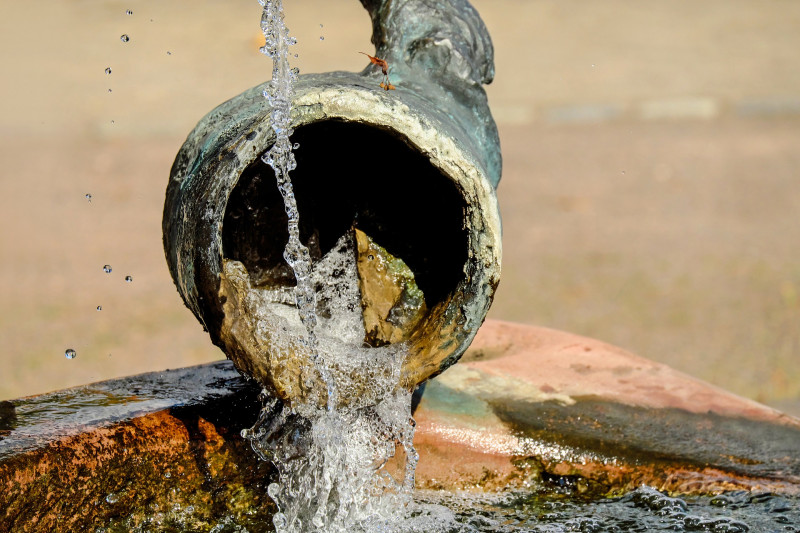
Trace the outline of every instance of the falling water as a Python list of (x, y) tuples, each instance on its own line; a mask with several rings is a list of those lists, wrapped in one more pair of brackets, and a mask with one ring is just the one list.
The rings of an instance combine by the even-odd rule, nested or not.
[[(272, 147), (261, 159), (273, 169), (288, 218), (289, 239), (283, 256), (296, 275), (294, 303), (281, 294), (266, 296), (264, 291), (248, 290), (249, 305), (261, 328), (305, 333), (303, 341), (320, 376), (328, 388), (324, 407), (312, 400), (287, 403), (267, 399), (256, 426), (243, 432), (262, 459), (273, 461), (279, 472), (279, 481), (271, 484), (267, 490), (279, 509), (273, 520), (278, 532), (322, 531), (333, 532), (409, 530), (404, 525), (412, 500), (417, 454), (412, 445), (414, 431), (410, 392), (399, 386), (400, 372), (407, 350), (403, 342), (377, 348), (364, 347), (365, 337), (357, 275), (354, 229), (344, 235), (326, 256), (312, 264), (308, 248), (300, 241), (299, 214), (289, 174), (297, 165), (293, 152), (290, 107), (298, 71), (289, 67), (289, 49), (295, 42), (285, 27), (281, 0), (259, 0), (263, 8), (261, 25), (266, 41), (261, 51), (273, 60), (272, 79), (263, 93), (271, 108), (270, 120), (276, 139)], [(234, 278), (237, 266), (231, 263), (225, 274)], [(296, 311), (286, 312), (292, 302)]]
[(328, 388), (328, 404), (331, 409), (336, 402), (335, 391), (324, 361), (320, 361), (316, 338), (316, 295), (310, 279), (311, 260), (308, 248), (300, 242), (299, 225), (299, 213), (289, 173), (297, 167), (290, 138), (293, 132), (290, 115), (294, 84), (297, 78), (298, 70), (289, 66), (289, 48), (297, 42), (290, 36), (283, 17), (282, 0), (258, 0), (263, 7), (261, 26), (265, 39), (265, 45), (259, 50), (273, 60), (272, 80), (264, 91), (264, 97), (269, 101), (271, 108), (270, 119), (276, 138), (274, 145), (261, 159), (273, 168), (288, 219), (289, 238), (283, 256), (294, 272), (296, 280), (295, 300), (301, 321), (305, 328), (307, 336), (305, 341), (309, 348), (312, 359)]

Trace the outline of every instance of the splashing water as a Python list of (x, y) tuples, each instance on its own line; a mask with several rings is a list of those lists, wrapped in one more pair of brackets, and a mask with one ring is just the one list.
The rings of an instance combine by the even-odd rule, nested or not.
[[(315, 295), (319, 317), (316, 330), (320, 359), (324, 360), (337, 393), (349, 401), (348, 405), (326, 409), (309, 402), (291, 406), (268, 399), (254, 428), (243, 432), (261, 458), (272, 461), (279, 470), (279, 483), (270, 484), (269, 493), (280, 509), (274, 520), (277, 532), (324, 531), (390, 531), (389, 525), (402, 522), (402, 511), (409, 508), (413, 491), (417, 454), (413, 447), (414, 423), (410, 413), (411, 393), (397, 386), (406, 352), (402, 343), (373, 349), (362, 347), (365, 334), (361, 313), (353, 234), (344, 234), (330, 252), (310, 268), (309, 281), (319, 292)], [(286, 316), (275, 320), (288, 305), (280, 298), (253, 291), (247, 296), (255, 300), (248, 307), (261, 317), (258, 329), (298, 331), (302, 329), (299, 319)]]
[[(225, 265), (225, 275), (246, 287), (245, 305), (257, 324), (256, 331), (272, 332), (281, 331), (300, 337), (328, 391), (324, 407), (312, 400), (287, 403), (268, 398), (254, 427), (242, 432), (262, 459), (272, 461), (279, 471), (279, 482), (270, 484), (268, 491), (278, 508), (273, 521), (278, 532), (447, 531), (437, 526), (448, 521), (413, 508), (414, 474), (418, 456), (412, 444), (415, 424), (411, 414), (411, 393), (399, 386), (401, 367), (408, 352), (403, 342), (377, 348), (366, 347), (357, 270), (355, 233), (351, 231), (342, 236), (330, 252), (312, 265), (308, 248), (300, 241), (299, 214), (289, 174), (297, 165), (292, 149), (291, 102), (298, 71), (289, 67), (289, 49), (295, 42), (285, 27), (281, 0), (258, 0), (263, 7), (261, 25), (266, 41), (261, 51), (273, 60), (272, 79), (263, 93), (271, 108), (270, 120), (277, 140), (261, 159), (273, 169), (288, 218), (289, 239), (283, 256), (295, 273), (296, 285), (292, 299), (282, 291), (252, 288), (242, 264), (232, 260)], [(315, 384), (309, 379), (305, 384), (309, 389)]]

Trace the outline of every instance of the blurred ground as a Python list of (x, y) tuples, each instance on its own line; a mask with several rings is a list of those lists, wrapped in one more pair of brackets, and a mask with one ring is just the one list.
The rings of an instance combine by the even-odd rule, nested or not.
[[(496, 44), (497, 77), (487, 92), (500, 129), (505, 166), (499, 193), (504, 220), (504, 276), (490, 317), (560, 328), (608, 341), (749, 397), (800, 415), (800, 68), (800, 4), (791, 0), (674, 0), (585, 2), (548, 0), (475, 0)], [(196, 363), (222, 357), (182, 303), (169, 278), (161, 246), (160, 218), (169, 167), (182, 141), (200, 117), (218, 103), (269, 77), (270, 63), (258, 53), (260, 8), (255, 0), (183, 2), (66, 0), (56, 3), (6, 3), (0, 6), (0, 63), (4, 80), (0, 105), (0, 182), (2, 306), (0, 310), (0, 400), (111, 377)], [(286, 0), (288, 26), (299, 39), (297, 64), (303, 72), (362, 69), (360, 51), (370, 52), (368, 16), (355, 0)], [(66, 347), (78, 351), (76, 360), (63, 357)]]

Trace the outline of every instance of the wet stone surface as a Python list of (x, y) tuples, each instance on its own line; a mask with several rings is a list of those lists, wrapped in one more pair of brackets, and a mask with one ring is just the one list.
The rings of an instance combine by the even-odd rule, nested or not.
[(257, 460), (249, 445), (242, 440), (238, 432), (252, 424), (258, 410), (258, 389), (245, 382), (227, 362), (114, 380), (0, 404), (0, 531), (208, 531), (224, 518), (256, 532), (270, 523), (274, 509), (266, 493), (266, 483), (272, 474), (272, 465)]
[(443, 503), (455, 510), (466, 531), (491, 531), (499, 533), (557, 533), (574, 532), (597, 533), (644, 533), (660, 531), (738, 533), (800, 532), (800, 506), (796, 497), (787, 497), (774, 494), (739, 491), (713, 496), (670, 497), (649, 487), (641, 487), (619, 498), (587, 498), (576, 494), (567, 487), (544, 496), (540, 493), (519, 493), (497, 498), (451, 498), (447, 500), (431, 498), (438, 503)]
[[(573, 404), (514, 400), (509, 388), (492, 389), (486, 373), (471, 386), (453, 390), (446, 374), (429, 382), (416, 413), (420, 462), (415, 500), (445, 505), (454, 512), (461, 531), (530, 532), (604, 531), (798, 531), (798, 428), (783, 417), (771, 421), (667, 408), (645, 408), (580, 396)], [(141, 375), (0, 403), (0, 531), (238, 531), (271, 531), (274, 507), (265, 489), (276, 473), (269, 463), (260, 461), (239, 432), (252, 426), (260, 408), (258, 388), (245, 381), (229, 361)], [(483, 348), (502, 352), (496, 324), (492, 342)], [(685, 496), (667, 497), (669, 490)], [(455, 497), (456, 489), (469, 490)]]
[(795, 426), (786, 426), (743, 418), (724, 417), (713, 413), (697, 414), (677, 409), (648, 409), (585, 397), (570, 405), (562, 405), (555, 401), (543, 402), (510, 401), (493, 403), (492, 408), (496, 415), (522, 436), (540, 441), (556, 442), (573, 450), (581, 450), (613, 459), (623, 457), (629, 462), (641, 464), (661, 464), (665, 470), (675, 465), (684, 465), (698, 469), (711, 466), (742, 476), (800, 482), (800, 429)]

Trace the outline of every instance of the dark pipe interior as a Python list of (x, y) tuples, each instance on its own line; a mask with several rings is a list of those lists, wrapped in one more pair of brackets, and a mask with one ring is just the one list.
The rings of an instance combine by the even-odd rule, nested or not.
[[(329, 251), (342, 234), (354, 224), (395, 256), (403, 259), (413, 272), (429, 307), (445, 299), (463, 277), (463, 268), (467, 258), (467, 235), (464, 225), (465, 204), (455, 185), (429, 162), (427, 158), (394, 134), (368, 125), (339, 121), (322, 121), (297, 128), (291, 140), (301, 146), (295, 151), (298, 166), (291, 175), (300, 214), (301, 239), (311, 250), (312, 258), (317, 258)], [(288, 239), (287, 219), (272, 169), (258, 159), (242, 174), (229, 199), (223, 223), (223, 249), (226, 258), (242, 261), (255, 284), (294, 285), (294, 276), (281, 255)]]

